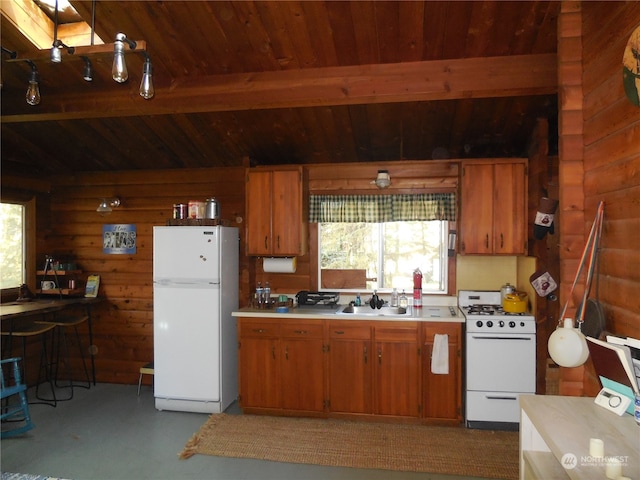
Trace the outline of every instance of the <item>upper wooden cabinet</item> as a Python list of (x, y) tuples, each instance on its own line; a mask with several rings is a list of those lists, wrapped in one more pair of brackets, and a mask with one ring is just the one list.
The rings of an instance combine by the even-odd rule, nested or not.
[(306, 253), (307, 212), (305, 210), (305, 186), (302, 167), (284, 169), (250, 169), (247, 173), (246, 199), (247, 237), (247, 254), (259, 256), (298, 256)]
[(492, 162), (480, 161), (464, 162), (462, 167), (461, 190), (460, 249), (462, 254), (495, 254), (522, 255), (526, 254), (527, 225), (526, 190), (526, 160), (519, 159)]

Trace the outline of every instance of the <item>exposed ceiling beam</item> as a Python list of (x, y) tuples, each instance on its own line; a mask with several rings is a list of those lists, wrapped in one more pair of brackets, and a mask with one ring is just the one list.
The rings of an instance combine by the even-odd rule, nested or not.
[(144, 101), (137, 94), (137, 86), (102, 93), (50, 95), (36, 110), (26, 105), (23, 99), (3, 99), (3, 111), (2, 122), (24, 122), (53, 120), (249, 110), (405, 102), (557, 94), (557, 61), (555, 54), (531, 55), (476, 58), (308, 69), (184, 78), (165, 88), (157, 87), (154, 100)]
[[(104, 44), (102, 41), (100, 44), (92, 45), (86, 45), (76, 46), (70, 45), (61, 52), (63, 61), (71, 58), (81, 59), (82, 56), (87, 56), (108, 55), (112, 57), (114, 52), (114, 43)], [(14, 63), (23, 62), (28, 59), (34, 61), (49, 61), (51, 57), (50, 48), (35, 51), (27, 56), (23, 54), (18, 55), (18, 57), (5, 60), (8, 63)], [(124, 51), (125, 55), (142, 52), (147, 50), (147, 44), (145, 40), (133, 40), (136, 45), (133, 49), (127, 45)], [(73, 48), (69, 54), (67, 48)]]

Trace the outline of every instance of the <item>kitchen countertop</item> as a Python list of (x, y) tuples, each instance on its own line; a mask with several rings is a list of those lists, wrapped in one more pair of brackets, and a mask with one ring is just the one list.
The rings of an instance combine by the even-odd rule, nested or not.
[(454, 305), (456, 316), (437, 317), (433, 315), (437, 306), (439, 311), (442, 306), (449, 306), (447, 305), (425, 305), (420, 308), (413, 308), (409, 307), (406, 314), (398, 315), (343, 314), (339, 312), (348, 305), (337, 305), (333, 306), (311, 307), (298, 307), (290, 308), (288, 313), (281, 313), (277, 312), (273, 309), (242, 308), (231, 313), (233, 317), (275, 318), (284, 318), (288, 316), (297, 318), (327, 320), (325, 319), (342, 320), (356, 320), (405, 321), (439, 322), (462, 323), (465, 321), (464, 316), (460, 310)]

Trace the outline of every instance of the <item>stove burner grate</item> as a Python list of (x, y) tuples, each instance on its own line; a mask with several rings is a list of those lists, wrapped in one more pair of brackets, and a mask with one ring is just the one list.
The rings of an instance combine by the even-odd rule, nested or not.
[(469, 306), (464, 309), (467, 315), (477, 315), (484, 316), (493, 315), (516, 316), (525, 316), (528, 314), (525, 312), (518, 313), (506, 312), (504, 311), (502, 305), (484, 304), (475, 304)]

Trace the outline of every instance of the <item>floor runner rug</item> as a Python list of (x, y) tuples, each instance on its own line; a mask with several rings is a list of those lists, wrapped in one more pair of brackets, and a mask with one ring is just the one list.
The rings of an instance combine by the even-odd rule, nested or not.
[(189, 441), (179, 456), (184, 459), (196, 454), (241, 458), (249, 458), (282, 462), (375, 469), (434, 473), (502, 479), (517, 479), (519, 472), (519, 432), (476, 430), (459, 427), (450, 427), (343, 421), (342, 420), (241, 415), (213, 414)]

